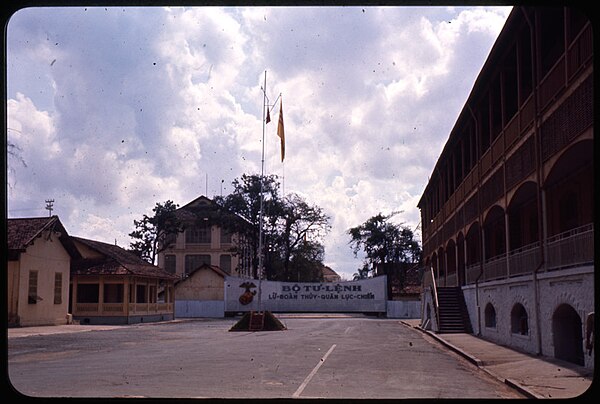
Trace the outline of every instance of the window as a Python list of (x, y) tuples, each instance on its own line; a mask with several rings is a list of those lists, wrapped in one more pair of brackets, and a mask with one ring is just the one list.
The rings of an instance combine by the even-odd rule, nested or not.
[(523, 305), (519, 303), (516, 303), (511, 312), (511, 332), (514, 334), (524, 335), (528, 335), (529, 331), (528, 326), (528, 318), (527, 313)]
[(220, 258), (220, 265), (219, 265), (222, 270), (228, 273), (231, 273), (231, 255), (221, 255)]
[(204, 264), (211, 264), (211, 255), (185, 255), (185, 274), (188, 274), (199, 267)]
[(176, 243), (177, 239), (177, 234), (175, 233), (169, 233), (164, 236), (164, 243), (163, 247), (168, 248), (174, 247)]
[(485, 327), (492, 328), (496, 328), (496, 312), (494, 306), (490, 303), (488, 303), (485, 308)]
[(137, 286), (136, 284), (136, 303), (147, 303), (146, 289), (146, 285), (142, 284), (138, 284)]
[(149, 288), (149, 303), (156, 303), (157, 301), (157, 287), (154, 285), (150, 285)]
[(40, 300), (40, 299), (37, 293), (38, 293), (38, 271), (29, 271), (28, 297), (28, 303), (31, 304), (37, 304), (37, 301)]
[(185, 230), (185, 240), (186, 244), (211, 244), (211, 226), (194, 226)]
[(54, 304), (62, 304), (62, 273), (57, 272), (56, 274), (55, 272), (54, 283)]
[(167, 272), (175, 274), (176, 272), (176, 255), (172, 254), (167, 254), (166, 256), (165, 254), (164, 268)]
[(104, 284), (104, 291), (103, 295), (104, 299), (104, 303), (123, 303), (123, 284)]
[(223, 228), (221, 228), (220, 235), (221, 233), (220, 240), (221, 244), (230, 244), (232, 241), (232, 235), (227, 229)]
[(77, 303), (99, 303), (99, 284), (77, 284)]

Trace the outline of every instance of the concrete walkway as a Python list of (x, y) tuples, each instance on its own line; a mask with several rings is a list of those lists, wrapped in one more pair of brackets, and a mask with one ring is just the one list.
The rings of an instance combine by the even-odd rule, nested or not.
[(401, 320), (404, 324), (424, 332), (467, 359), (484, 371), (503, 382), (513, 387), (530, 398), (574, 398), (584, 394), (591, 400), (593, 371), (577, 365), (547, 357), (536, 356), (514, 350), (483, 339), (471, 334), (439, 334), (419, 328), (420, 320)]

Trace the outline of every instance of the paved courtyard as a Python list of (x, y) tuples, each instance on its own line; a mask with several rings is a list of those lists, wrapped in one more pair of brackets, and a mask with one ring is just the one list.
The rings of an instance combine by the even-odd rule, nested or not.
[(42, 397), (167, 397), (183, 398), (204, 397), (247, 398), (522, 398), (517, 392), (488, 375), (424, 334), (404, 325), (397, 320), (358, 316), (309, 316), (279, 315), (280, 320), (288, 327), (285, 331), (263, 332), (227, 332), (236, 319), (196, 320), (102, 328), (87, 332), (69, 332), (8, 338), (8, 367), (10, 381), (15, 389), (24, 395)]

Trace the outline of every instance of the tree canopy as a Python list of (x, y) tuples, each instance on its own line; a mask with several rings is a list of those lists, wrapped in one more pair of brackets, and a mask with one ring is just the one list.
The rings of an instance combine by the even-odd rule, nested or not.
[(363, 265), (355, 275), (355, 278), (364, 278), (368, 276), (370, 272), (374, 271), (377, 265), (389, 263), (415, 263), (419, 261), (421, 253), (421, 249), (418, 243), (414, 238), (413, 231), (402, 223), (400, 224), (393, 223), (389, 220), (400, 212), (394, 212), (388, 215), (384, 215), (380, 213), (370, 218), (360, 225), (349, 229), (347, 233), (351, 236), (350, 244), (355, 257), (358, 257), (360, 252), (364, 252), (364, 258)]
[[(330, 229), (330, 219), (319, 206), (310, 204), (302, 197), (293, 193), (281, 198), (279, 194), (279, 183), (276, 175), (263, 176), (263, 248), (264, 266), (266, 279), (285, 281), (321, 281), (324, 255), (323, 238)], [(214, 197), (213, 204), (186, 208), (197, 225), (217, 225), (239, 235), (244, 244), (241, 248), (248, 246), (251, 256), (253, 278), (258, 278), (260, 213), (261, 197), (261, 177), (257, 175), (243, 175), (232, 182), (233, 190), (229, 195)], [(154, 207), (152, 216), (144, 215), (141, 220), (134, 220), (135, 230), (129, 234), (132, 239), (130, 249), (148, 262), (156, 263), (157, 254), (172, 246), (178, 233), (184, 231), (184, 226), (175, 213), (178, 206), (169, 200)], [(236, 254), (236, 247), (232, 248), (231, 253)], [(192, 225), (187, 218), (186, 225)]]
[(134, 220), (135, 230), (128, 235), (134, 240), (130, 243), (130, 250), (143, 259), (155, 265), (159, 253), (170, 247), (174, 243), (176, 234), (183, 230), (182, 225), (174, 213), (178, 206), (172, 200), (168, 200), (163, 203), (157, 203), (153, 209), (153, 215), (151, 216), (144, 214), (141, 220)]
[[(280, 198), (278, 177), (274, 175), (264, 176), (263, 189), (263, 246), (265, 273), (267, 279), (278, 280), (313, 281), (320, 280), (322, 263), (324, 256), (324, 249), (321, 238), (330, 230), (329, 218), (320, 207), (310, 204), (297, 194), (292, 194)], [(253, 275), (258, 278), (260, 211), (260, 196), (261, 190), (260, 175), (244, 175), (239, 179), (235, 179), (232, 183), (234, 189), (232, 193), (224, 197), (216, 197), (215, 202), (224, 208), (227, 212), (236, 214), (246, 220), (242, 223), (231, 223), (231, 229), (244, 235), (250, 243), (253, 254)]]

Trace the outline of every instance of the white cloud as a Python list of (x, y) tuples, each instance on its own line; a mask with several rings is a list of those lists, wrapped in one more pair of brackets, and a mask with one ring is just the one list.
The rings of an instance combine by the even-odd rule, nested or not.
[[(10, 176), (9, 215), (18, 216), (30, 209), (44, 216), (44, 200), (53, 196), (57, 213), (71, 234), (127, 245), (134, 219), (150, 213), (155, 203), (170, 199), (182, 205), (207, 192), (210, 196), (231, 191), (231, 181), (243, 173), (259, 173), (262, 145), (262, 84), (267, 69), (267, 94), (271, 103), (282, 93), (286, 134), (285, 191), (299, 193), (332, 216), (333, 231), (326, 239), (326, 262), (349, 278), (359, 265), (348, 246), (347, 229), (380, 212), (404, 211), (400, 218), (414, 228), (419, 223), (418, 200), (437, 157), (510, 8), (371, 7), (133, 8), (86, 8), (23, 9), (12, 18), (8, 27), (7, 57), (9, 140), (20, 145), (27, 168), (15, 162)], [(276, 133), (277, 104), (265, 132), (265, 172), (283, 176)]]

